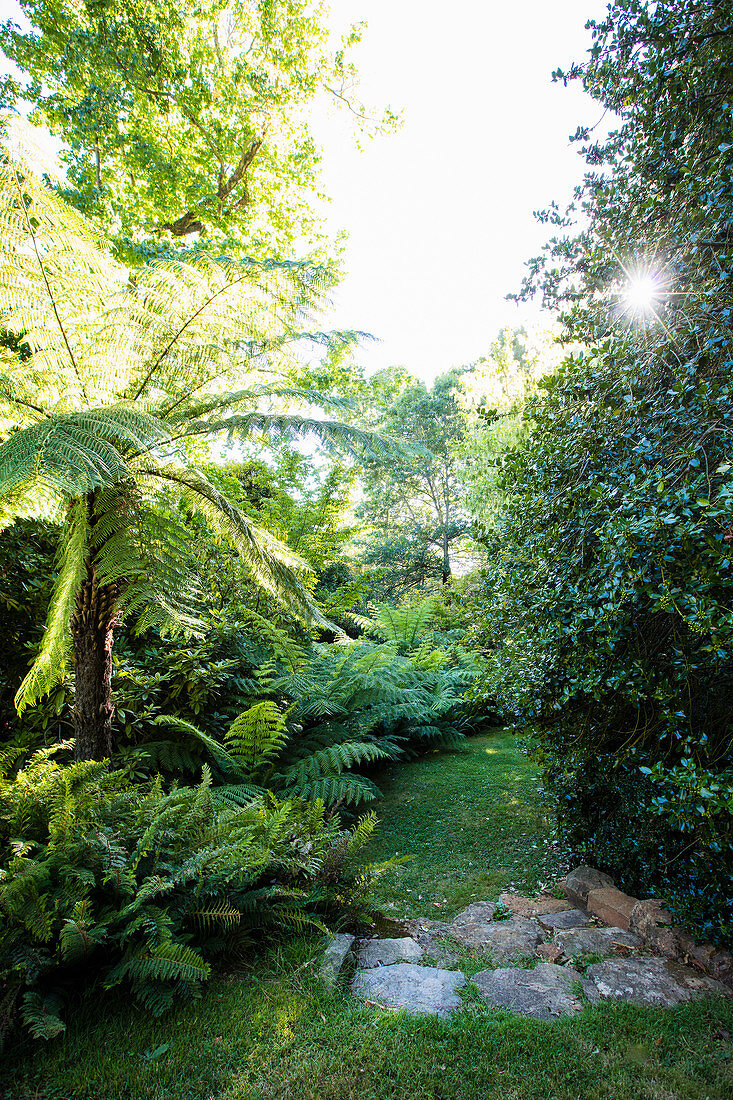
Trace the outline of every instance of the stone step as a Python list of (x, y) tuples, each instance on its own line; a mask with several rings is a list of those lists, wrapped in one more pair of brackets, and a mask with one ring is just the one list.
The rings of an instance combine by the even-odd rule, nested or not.
[(532, 969), (502, 968), (479, 972), (472, 980), (484, 1000), (493, 1006), (507, 1008), (524, 1015), (547, 1020), (581, 1011), (583, 1007), (582, 999), (576, 991), (576, 985), (581, 979), (580, 974), (571, 968), (547, 962), (538, 964)]
[(401, 938), (389, 938), (375, 939), (362, 941), (357, 954), (359, 968), (366, 969), (403, 962), (417, 963), (423, 958), (424, 950), (411, 936)]
[(455, 991), (465, 983), (465, 976), (459, 971), (451, 971), (406, 963), (399, 963), (357, 971), (352, 984), (353, 993), (368, 1001), (391, 1009), (403, 1009), (413, 1014), (447, 1017), (463, 1003)]
[(644, 945), (641, 938), (620, 928), (596, 927), (590, 927), (560, 931), (556, 934), (553, 941), (568, 958), (581, 954), (604, 957), (639, 948)]
[(707, 996), (733, 996), (731, 990), (721, 983), (698, 973), (674, 961), (655, 957), (638, 957), (626, 959), (609, 959), (590, 966), (582, 983), (585, 994), (591, 1004), (598, 1004), (605, 1000), (621, 1001), (664, 1008)]

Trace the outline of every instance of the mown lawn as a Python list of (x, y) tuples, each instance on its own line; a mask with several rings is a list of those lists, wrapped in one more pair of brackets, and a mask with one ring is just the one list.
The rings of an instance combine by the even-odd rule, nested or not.
[(378, 806), (381, 825), (366, 854), (377, 862), (396, 854), (409, 856), (407, 862), (391, 868), (380, 880), (375, 903), (392, 917), (425, 915), (438, 919), (452, 916), (475, 899), (496, 898), (503, 890), (530, 891), (549, 885), (562, 869), (554, 835), (551, 807), (543, 791), (538, 772), (522, 752), (515, 737), (505, 730), (469, 740), (466, 753), (430, 755), (407, 766), (392, 765), (378, 779), (385, 798)]
[[(450, 1021), (412, 1017), (358, 1004), (342, 992), (327, 993), (317, 978), (319, 943), (303, 937), (248, 962), (238, 973), (209, 982), (202, 998), (154, 1021), (121, 998), (86, 999), (62, 1038), (35, 1051), (28, 1045), (6, 1049), (0, 1074), (0, 1097), (16, 1100), (350, 1100), (700, 1100), (729, 1100), (733, 1092), (733, 1002), (702, 1002), (663, 1012), (622, 1005), (586, 1010), (581, 1016), (548, 1024), (477, 1005), (473, 997)], [(475, 740), (469, 756), (430, 757), (407, 767), (384, 784), (387, 796), (380, 809), (386, 822), (371, 851), (373, 858), (389, 853), (391, 844), (416, 856), (410, 864), (391, 870), (381, 895), (401, 913), (451, 913), (475, 896), (494, 896), (507, 884), (528, 889), (548, 880), (554, 870), (550, 826), (544, 817), (536, 776), (507, 735)]]

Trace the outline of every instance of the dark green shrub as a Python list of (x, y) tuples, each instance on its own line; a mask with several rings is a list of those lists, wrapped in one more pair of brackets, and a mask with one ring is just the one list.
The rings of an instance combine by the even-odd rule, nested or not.
[(562, 826), (580, 854), (610, 871), (630, 892), (665, 894), (694, 933), (733, 939), (733, 476), (733, 368), (731, 272), (733, 268), (733, 179), (731, 31), (730, 7), (711, 0), (678, 0), (674, 3), (613, 0), (603, 21), (589, 24), (594, 39), (584, 63), (556, 76), (566, 82), (577, 78), (611, 121), (608, 135), (579, 126), (588, 172), (565, 216), (556, 205), (541, 216), (557, 233), (530, 267), (525, 292), (541, 291), (546, 305), (564, 308), (565, 338), (583, 348), (546, 380), (525, 411), (521, 449), (509, 453), (499, 471), (496, 497), (505, 503), (497, 524), (486, 523), (492, 560), (485, 600), (484, 644), (495, 646), (490, 687), (505, 710), (537, 724), (545, 766), (558, 797)]

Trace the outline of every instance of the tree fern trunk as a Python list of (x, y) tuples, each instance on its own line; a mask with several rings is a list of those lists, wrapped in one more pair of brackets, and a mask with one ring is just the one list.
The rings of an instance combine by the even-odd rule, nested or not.
[(75, 755), (77, 760), (110, 758), (112, 751), (112, 722), (114, 711), (111, 690), (113, 631), (119, 620), (117, 605), (119, 594), (119, 585), (100, 585), (97, 580), (94, 562), (91, 557), (87, 559), (85, 578), (77, 598), (76, 608), (71, 624), (75, 669), (75, 699), (73, 713), (76, 740)]

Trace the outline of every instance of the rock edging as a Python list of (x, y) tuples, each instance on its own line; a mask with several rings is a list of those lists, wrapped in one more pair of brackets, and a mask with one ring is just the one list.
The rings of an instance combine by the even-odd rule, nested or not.
[(559, 884), (568, 899), (605, 923), (613, 925), (638, 936), (649, 949), (672, 960), (694, 967), (702, 973), (733, 989), (733, 954), (710, 943), (697, 944), (691, 936), (673, 924), (673, 918), (660, 899), (638, 899), (617, 889), (613, 880), (607, 875), (587, 865), (581, 865), (569, 873)]

